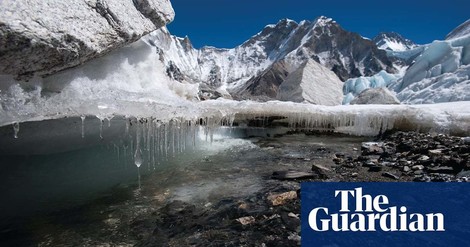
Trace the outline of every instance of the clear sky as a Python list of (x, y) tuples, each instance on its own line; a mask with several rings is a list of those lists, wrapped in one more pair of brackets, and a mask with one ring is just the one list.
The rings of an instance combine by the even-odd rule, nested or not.
[(283, 18), (293, 19), (298, 22), (302, 20), (313, 20), (317, 17), (322, 15), (333, 18), (346, 30), (358, 33), (365, 37), (372, 38), (381, 31), (394, 31), (420, 44), (428, 43), (438, 39), (444, 39), (445, 35), (458, 25), (470, 18), (470, 0), (390, 0), (386, 1), (374, 0), (239, 0), (170, 0), (176, 13), (175, 20), (167, 26), (172, 34), (183, 37), (188, 35), (194, 46), (198, 48), (207, 45), (223, 48), (231, 48), (240, 44), (261, 30), (265, 25), (276, 23)]

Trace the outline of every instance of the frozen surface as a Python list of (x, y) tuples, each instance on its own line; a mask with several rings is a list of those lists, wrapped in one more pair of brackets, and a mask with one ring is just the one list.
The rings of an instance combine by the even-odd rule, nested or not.
[(163, 120), (167, 120), (177, 117), (191, 118), (198, 115), (198, 108), (190, 101), (197, 97), (197, 85), (180, 83), (173, 81), (166, 76), (164, 67), (154, 49), (143, 42), (139, 41), (131, 46), (122, 49), (109, 55), (90, 62), (83, 66), (72, 69), (41, 79), (37, 78), (29, 82), (17, 82), (8, 76), (0, 76), (0, 125), (18, 122), (75, 116), (82, 116), (93, 115), (101, 119), (110, 118), (116, 115), (141, 117), (139, 116), (151, 116)]
[(388, 129), (417, 130), (453, 133), (458, 134), (468, 134), (470, 130), (470, 101), (438, 104), (420, 105), (356, 105), (322, 106), (303, 103), (282, 102), (276, 101), (261, 103), (247, 101), (239, 102), (221, 99), (217, 100), (199, 102), (200, 106), (211, 111), (219, 111), (227, 115), (235, 115), (235, 120), (240, 122), (244, 119), (258, 119), (281, 118), (284, 123), (291, 128), (330, 130), (358, 135), (375, 135)]

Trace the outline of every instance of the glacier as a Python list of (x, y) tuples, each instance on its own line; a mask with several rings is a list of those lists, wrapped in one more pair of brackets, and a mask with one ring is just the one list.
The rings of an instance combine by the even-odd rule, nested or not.
[(426, 46), (421, 55), (416, 58), (414, 63), (407, 69), (402, 79), (391, 83), (389, 88), (396, 92), (399, 99), (403, 102), (411, 104), (432, 103), (455, 101), (466, 101), (470, 100), (470, 81), (469, 77), (470, 73), (470, 53), (468, 52), (470, 48), (470, 35), (466, 35), (453, 39), (441, 41), (436, 41)]
[(369, 88), (373, 88), (388, 87), (391, 83), (396, 81), (401, 78), (401, 74), (390, 74), (383, 70), (378, 73), (370, 77), (361, 77), (357, 78), (349, 79), (344, 83), (343, 87), (343, 91), (344, 97), (342, 103), (345, 105), (349, 104), (355, 97), (365, 90)]
[[(73, 117), (82, 118), (96, 117), (103, 123), (115, 118), (149, 119), (153, 122), (166, 123), (177, 121), (191, 126), (201, 124), (207, 127), (208, 135), (220, 125), (228, 125), (258, 118), (280, 117), (290, 127), (302, 127), (308, 129), (323, 129), (359, 135), (375, 135), (390, 128), (432, 130), (438, 132), (469, 133), (469, 103), (465, 102), (418, 106), (410, 105), (388, 106), (367, 105), (355, 106), (323, 106), (301, 103), (271, 101), (264, 103), (248, 101), (235, 101), (226, 99), (202, 101), (198, 100), (198, 85), (176, 81), (166, 76), (164, 64), (159, 60), (158, 52), (155, 47), (142, 40), (132, 45), (121, 49), (89, 63), (42, 79), (36, 78), (28, 82), (18, 82), (8, 76), (2, 76), (1, 91), (0, 126), (11, 125), (18, 138), (22, 139), (22, 126), (24, 122), (32, 122)], [(350, 81), (345, 84), (345, 90), (352, 92), (362, 91), (366, 86), (382, 86), (397, 77), (381, 71), (378, 75), (368, 80), (364, 78)]]

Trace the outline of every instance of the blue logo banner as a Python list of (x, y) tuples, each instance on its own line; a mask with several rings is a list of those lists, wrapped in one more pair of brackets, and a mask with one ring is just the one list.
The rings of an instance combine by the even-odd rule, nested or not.
[(301, 240), (302, 246), (336, 246), (340, 247), (357, 246), (365, 247), (370, 246), (382, 246), (386, 247), (404, 246), (408, 247), (417, 246), (470, 246), (470, 184), (464, 183), (386, 183), (378, 182), (368, 183), (306, 182), (301, 184)]

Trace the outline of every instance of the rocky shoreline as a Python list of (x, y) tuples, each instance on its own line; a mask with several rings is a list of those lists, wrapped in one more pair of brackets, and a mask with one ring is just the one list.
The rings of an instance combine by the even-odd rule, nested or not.
[[(246, 198), (232, 198), (228, 197), (217, 204), (200, 208), (188, 203), (173, 201), (153, 214), (154, 218), (134, 223), (135, 229), (140, 229), (147, 223), (156, 227), (138, 246), (151, 246), (155, 245), (170, 246), (186, 245), (193, 246), (300, 246), (300, 181), (318, 181), (373, 182), (378, 181), (401, 182), (466, 182), (470, 176), (470, 139), (444, 135), (433, 135), (414, 132), (398, 132), (385, 135), (375, 142), (363, 142), (361, 147), (354, 148), (348, 153), (334, 153), (326, 147), (317, 147), (314, 153), (319, 156), (328, 157), (334, 162), (333, 166), (316, 163), (302, 155), (296, 158), (299, 162), (312, 167), (311, 171), (289, 169), (284, 171), (274, 171), (271, 177), (267, 178), (266, 185), (261, 191)], [(276, 148), (273, 143), (262, 141), (256, 143), (265, 148)], [(306, 152), (312, 151), (306, 148)]]

